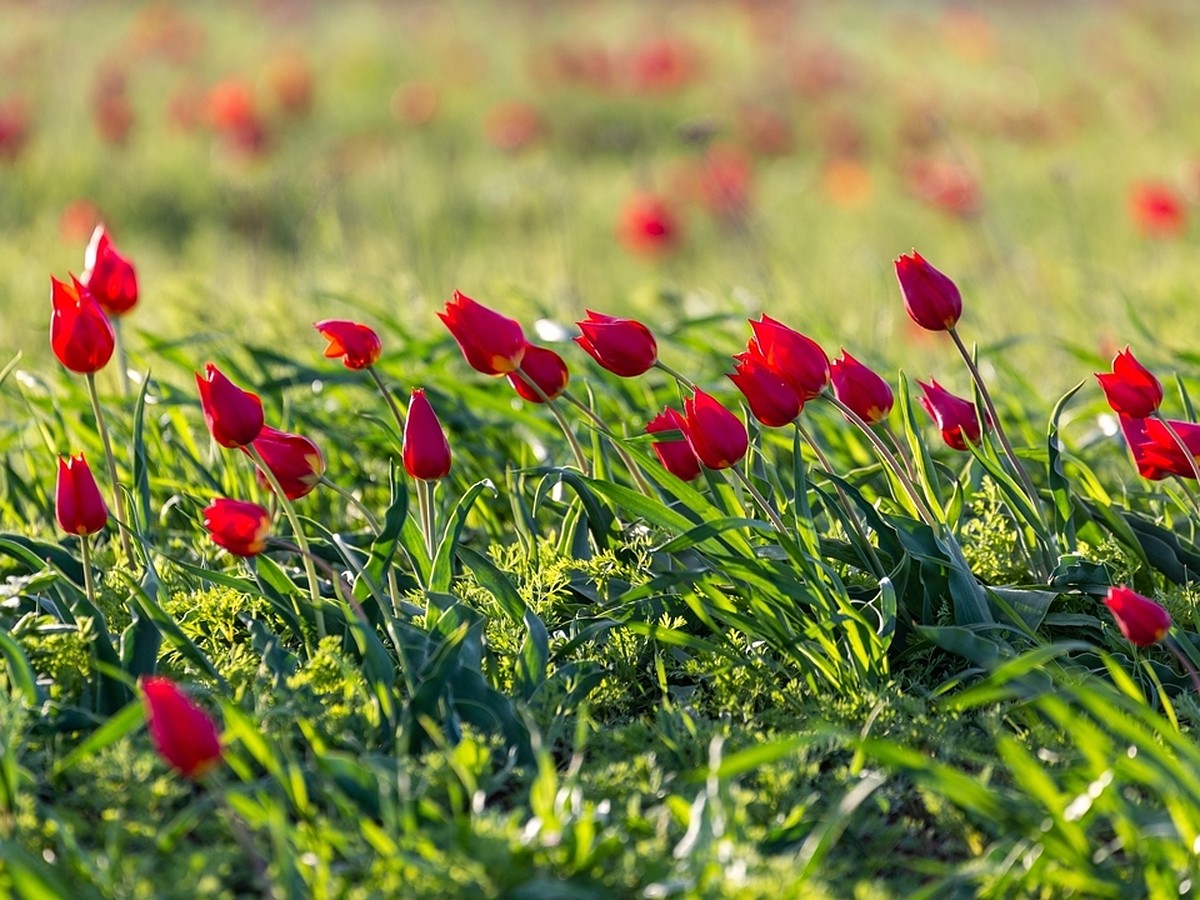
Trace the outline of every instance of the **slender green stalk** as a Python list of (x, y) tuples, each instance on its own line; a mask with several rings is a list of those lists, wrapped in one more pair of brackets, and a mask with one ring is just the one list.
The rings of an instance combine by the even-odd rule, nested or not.
[(87, 373), (85, 377), (97, 427), (104, 449), (108, 473), (113, 492), (114, 504), (123, 552), (128, 565), (134, 566), (134, 555), (123, 496), (117, 478), (116, 464), (108, 431), (100, 403), (94, 373)]
[(433, 560), (436, 550), (436, 532), (435, 515), (433, 499), (434, 483), (423, 479), (416, 479), (416, 489), (420, 516), (425, 539), (426, 547), (430, 560)]
[(1196, 668), (1176, 644), (1175, 639), (1169, 634), (1163, 643), (1181, 664), (1187, 673), (1196, 692), (1200, 695), (1200, 673), (1198, 673)]
[(90, 535), (81, 535), (81, 547), (82, 565), (84, 573), (85, 591), (88, 599), (92, 606), (96, 607), (96, 597), (94, 579), (91, 562)]
[(888, 442), (894, 450), (897, 456), (904, 464), (910, 476), (915, 479), (916, 475), (915, 465), (909, 455), (908, 449), (885, 419), (878, 423)]
[(128, 362), (123, 337), (122, 317), (114, 317), (111, 322), (114, 331), (116, 356), (118, 372), (118, 381), (120, 393), (123, 401), (128, 401), (131, 395), (128, 371)]
[(403, 434), (405, 423), (405, 417), (391, 393), (376, 370), (374, 366), (368, 366), (367, 370), (389, 407), (400, 431)]
[(368, 523), (370, 528), (378, 535), (382, 529), (378, 520), (368, 508), (351, 492), (343, 488), (326, 476), (322, 476), (319, 482), (335, 492), (358, 510)]
[(695, 390), (695, 383), (674, 368), (663, 362), (661, 359), (655, 361), (654, 366), (673, 378), (680, 384), (689, 389)]
[(581, 472), (586, 476), (590, 474), (590, 470), (583, 449), (555, 401), (546, 394), (540, 386), (519, 367), (515, 371), (529, 387), (538, 395), (542, 402), (551, 412), (567, 440), (570, 446), (577, 465)]
[(617, 436), (597, 413), (588, 406), (565, 390), (562, 395), (566, 400), (584, 413), (593, 423), (602, 434), (609, 438), (615, 451), (627, 467), (634, 482), (642, 493), (652, 497), (653, 490), (642, 473), (637, 463), (621, 445)]
[(754, 485), (750, 478), (735, 464), (730, 469), (751, 495), (767, 516), (774, 528), (781, 534), (787, 536), (789, 532), (777, 513), (768, 501)]

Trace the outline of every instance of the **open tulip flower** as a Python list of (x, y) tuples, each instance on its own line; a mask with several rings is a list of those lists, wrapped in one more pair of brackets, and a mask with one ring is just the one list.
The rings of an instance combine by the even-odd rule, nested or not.
[(753, 333), (752, 343), (757, 347), (757, 355), (786, 381), (803, 401), (818, 397), (830, 382), (830, 365), (827, 353), (813, 340), (764, 314), (759, 320), (750, 322)]
[(344, 364), (348, 369), (359, 370), (374, 365), (378, 360), (382, 352), (382, 343), (377, 333), (367, 325), (347, 320), (324, 320), (313, 324), (314, 328), (329, 342), (323, 354), (328, 358), (342, 358)]
[(703, 465), (711, 469), (722, 469), (731, 467), (742, 459), (748, 448), (748, 435), (744, 424), (738, 417), (706, 392), (697, 388), (692, 397), (684, 399), (684, 415), (687, 425), (685, 433), (692, 449)]
[(112, 326), (100, 305), (85, 286), (72, 276), (72, 285), (68, 286), (52, 276), (52, 313), (50, 335), (53, 352), (60, 362), (71, 371), (82, 374), (95, 373), (104, 367), (111, 358), (115, 347), (115, 336)]
[(574, 340), (605, 369), (621, 377), (635, 377), (648, 371), (657, 362), (657, 347), (655, 337), (643, 323), (630, 319), (613, 317), (587, 310), (587, 318), (577, 323), (583, 333)]
[(83, 454), (59, 459), (55, 498), (56, 519), (63, 530), (68, 533), (82, 536), (97, 533), (103, 529), (108, 519), (108, 510), (94, 478)]
[(402, 456), (405, 469), (411, 477), (420, 480), (436, 480), (445, 477), (451, 469), (451, 454), (450, 447), (440, 423), (422, 388), (413, 388), (404, 428)]
[(452, 299), (447, 302), (445, 310), (437, 314), (458, 343), (468, 364), (481, 373), (492, 375), (508, 374), (521, 366), (528, 344), (519, 323), (480, 304), (456, 290)]
[[(326, 463), (320, 450), (314, 442), (307, 437), (282, 431), (265, 425), (251, 446), (256, 449), (277, 480), (289, 500), (299, 499), (310, 493), (320, 482), (326, 470)], [(264, 490), (270, 490), (270, 482), (261, 471), (257, 471), (257, 480)]]
[[(557, 397), (566, 389), (569, 379), (569, 372), (563, 358), (551, 350), (530, 344), (524, 350), (520, 366), (520, 372), (511, 372), (506, 376), (520, 397), (531, 403), (542, 403)], [(538, 385), (536, 390), (529, 382)]]
[(958, 288), (952, 280), (927, 262), (915, 249), (911, 254), (899, 256), (894, 262), (896, 274), (902, 290), (906, 310), (912, 320), (923, 328), (934, 331), (944, 331), (953, 328), (962, 314), (962, 299)]
[(875, 424), (886, 419), (894, 404), (894, 395), (888, 383), (880, 376), (843, 349), (841, 357), (831, 362), (831, 379), (835, 396), (868, 424)]
[(116, 317), (128, 312), (136, 305), (138, 298), (138, 283), (133, 265), (115, 249), (103, 225), (98, 225), (94, 231), (85, 253), (85, 269), (80, 279), (103, 309), (110, 315)]
[[(941, 431), (944, 442), (954, 450), (967, 451), (967, 442), (978, 444), (985, 429), (981, 424), (975, 405), (971, 402), (955, 395), (941, 387), (936, 380), (932, 379), (930, 384), (917, 381), (923, 393), (919, 401), (934, 420)], [(990, 421), (985, 414), (986, 425), (990, 427)]]
[(1162, 403), (1164, 394), (1162, 385), (1150, 371), (1140, 364), (1127, 347), (1124, 351), (1119, 352), (1114, 359), (1111, 373), (1097, 373), (1096, 377), (1105, 394), (1111, 408), (1120, 415), (1138, 419), (1146, 418), (1154, 414)]
[(700, 462), (687, 438), (687, 422), (677, 410), (668, 407), (647, 423), (644, 430), (649, 434), (678, 431), (680, 436), (673, 439), (653, 442), (653, 450), (664, 467), (675, 476), (685, 481), (693, 480), (701, 474)]
[(1161, 642), (1167, 635), (1172, 625), (1171, 617), (1163, 607), (1154, 601), (1126, 587), (1110, 587), (1105, 603), (1113, 615), (1123, 635), (1133, 644), (1140, 647), (1147, 647)]
[(263, 413), (261, 399), (256, 395), (238, 388), (213, 364), (207, 363), (204, 374), (197, 373), (196, 378), (205, 419), (213, 438), (221, 445), (228, 448), (243, 447), (252, 443), (258, 438), (264, 426)]
[(782, 427), (791, 423), (799, 414), (804, 406), (800, 397), (788, 382), (774, 369), (770, 367), (758, 352), (753, 342), (750, 349), (734, 356), (735, 372), (727, 376), (744, 395), (755, 418), (767, 427)]
[(270, 529), (269, 515), (264, 508), (255, 503), (224, 498), (216, 498), (204, 510), (204, 527), (214, 542), (236, 556), (247, 557), (255, 556), (265, 551)]
[(156, 676), (143, 678), (140, 683), (143, 704), (145, 709), (150, 736), (159, 754), (174, 768), (187, 778), (196, 779), (211, 769), (220, 761), (222, 752), (217, 727), (212, 718), (183, 692), (176, 683), (166, 677)]

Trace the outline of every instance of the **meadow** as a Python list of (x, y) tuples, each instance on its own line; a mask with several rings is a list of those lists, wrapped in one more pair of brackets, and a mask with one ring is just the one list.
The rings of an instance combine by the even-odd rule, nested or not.
[(1185, 2), (808, 4), (783, 0), (514, 2), (0, 4), (0, 848), (0, 894), (22, 897), (733, 897), (1182, 896), (1200, 873), (1200, 688), (1197, 377), (1195, 211), (1200, 198), (1200, 12)]

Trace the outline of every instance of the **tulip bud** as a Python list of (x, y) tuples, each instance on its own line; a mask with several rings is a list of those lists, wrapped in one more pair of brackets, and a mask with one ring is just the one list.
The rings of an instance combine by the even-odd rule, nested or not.
[(217, 728), (212, 718), (196, 704), (170, 679), (159, 676), (143, 678), (140, 683), (150, 736), (160, 755), (186, 778), (198, 778), (218, 763), (221, 757), (221, 749)]
[[(252, 444), (275, 477), (289, 500), (297, 500), (309, 494), (320, 482), (326, 470), (326, 463), (320, 450), (312, 440), (301, 435), (289, 433), (264, 425), (259, 435)], [(270, 480), (260, 470), (256, 470), (258, 483), (265, 490), (271, 490)], [(250, 453), (242, 446), (243, 452)]]
[(1110, 587), (1105, 603), (1113, 615), (1123, 635), (1136, 646), (1145, 647), (1159, 643), (1166, 637), (1172, 625), (1172, 620), (1168, 612), (1160, 605), (1126, 587)]
[(891, 388), (883, 378), (843, 349), (841, 357), (831, 363), (831, 379), (835, 396), (868, 424), (874, 424), (887, 418), (893, 406), (894, 398)]
[(822, 348), (813, 340), (764, 314), (759, 321), (750, 321), (754, 336), (752, 342), (757, 347), (757, 355), (790, 385), (803, 402), (817, 397), (830, 382), (830, 366), (828, 357)]
[(689, 481), (701, 475), (700, 462), (687, 439), (687, 424), (682, 415), (674, 409), (668, 407), (644, 426), (646, 433), (653, 434), (671, 431), (678, 431), (682, 434), (679, 438), (654, 442), (653, 449), (663, 466), (674, 475), (684, 481)]
[(574, 340), (605, 369), (621, 377), (634, 377), (642, 374), (653, 367), (657, 359), (657, 348), (654, 336), (644, 324), (635, 320), (604, 315), (587, 310), (587, 319), (577, 322), (583, 334)]
[[(561, 394), (568, 384), (569, 374), (566, 364), (558, 354), (548, 349), (529, 344), (525, 349), (520, 365), (520, 373), (515, 371), (508, 373), (507, 378), (519, 395), (528, 402), (541, 403), (548, 399), (553, 399)], [(532, 386), (529, 381), (537, 385), (541, 393)]]
[(967, 441), (978, 445), (984, 430), (991, 427), (991, 419), (985, 414), (984, 426), (982, 427), (974, 404), (945, 390), (933, 378), (930, 385), (917, 381), (924, 395), (918, 400), (935, 421), (946, 444), (956, 450), (967, 450)]
[(1111, 408), (1119, 414), (1136, 419), (1147, 418), (1157, 411), (1163, 399), (1164, 394), (1162, 385), (1152, 373), (1139, 363), (1127, 347), (1114, 358), (1112, 373), (1097, 373), (1096, 377), (1105, 394)]
[(901, 288), (907, 312), (911, 319), (923, 328), (935, 331), (943, 331), (952, 328), (961, 316), (962, 304), (960, 292), (953, 281), (931, 265), (914, 250), (911, 255), (902, 255), (894, 261), (895, 269)]
[(713, 469), (723, 469), (734, 465), (744, 456), (748, 448), (748, 434), (742, 421), (710, 395), (697, 388), (692, 396), (684, 400), (684, 416), (687, 424), (686, 435), (691, 448), (704, 466)]
[(136, 305), (138, 298), (138, 287), (135, 270), (131, 263), (117, 252), (103, 226), (97, 224), (85, 253), (85, 269), (80, 280), (109, 315), (116, 317), (125, 314)]
[(262, 403), (258, 396), (237, 387), (212, 364), (207, 363), (204, 375), (196, 374), (202, 407), (209, 430), (215, 440), (224, 447), (235, 448), (251, 444), (260, 434), (264, 426)]
[(752, 342), (749, 350), (734, 356), (736, 372), (727, 376), (735, 384), (745, 397), (755, 418), (767, 427), (782, 427), (791, 423), (799, 414), (804, 404), (794, 389), (772, 368), (767, 365)]
[(224, 498), (216, 498), (204, 510), (204, 527), (215, 543), (237, 556), (246, 557), (256, 556), (265, 550), (270, 527), (269, 515), (264, 508), (255, 503)]
[(437, 314), (457, 341), (469, 365), (484, 374), (495, 375), (512, 372), (521, 365), (527, 342), (519, 323), (483, 306), (456, 290), (452, 299), (447, 302), (445, 311)]
[(106, 315), (86, 287), (72, 276), (72, 285), (68, 286), (52, 276), (52, 315), (50, 333), (52, 349), (59, 361), (70, 370), (82, 374), (89, 374), (100, 370), (107, 364), (115, 349), (115, 335)]
[(421, 480), (435, 480), (445, 477), (451, 469), (451, 451), (442, 427), (422, 388), (413, 388), (404, 428), (402, 453), (405, 469), (411, 477)]
[(323, 354), (328, 358), (342, 357), (344, 365), (348, 368), (354, 370), (364, 369), (374, 364), (379, 358), (382, 352), (382, 345), (378, 334), (366, 325), (351, 321), (341, 320), (325, 320), (313, 324), (315, 329), (329, 342)]
[(93, 475), (83, 454), (67, 458), (59, 457), (55, 499), (56, 518), (61, 528), (69, 534), (88, 535), (101, 531), (107, 522), (108, 511)]
[[(1121, 428), (1140, 475), (1150, 480), (1161, 480), (1171, 475), (1187, 478), (1196, 478), (1189, 454), (1193, 458), (1200, 456), (1200, 425), (1185, 421), (1169, 420), (1165, 423), (1155, 418), (1134, 418), (1121, 414), (1119, 418)], [(1168, 426), (1178, 435), (1187, 449), (1187, 454), (1178, 445)]]

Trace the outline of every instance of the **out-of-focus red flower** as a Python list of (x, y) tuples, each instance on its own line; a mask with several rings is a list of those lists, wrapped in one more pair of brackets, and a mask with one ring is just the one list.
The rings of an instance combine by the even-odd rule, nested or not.
[(748, 448), (748, 435), (744, 424), (739, 418), (710, 395), (697, 387), (692, 396), (684, 399), (684, 417), (687, 424), (686, 435), (691, 448), (704, 466), (713, 469), (723, 469), (734, 465), (742, 459)]
[(982, 193), (977, 179), (965, 166), (947, 161), (921, 158), (913, 161), (906, 167), (905, 178), (909, 192), (920, 201), (949, 214), (965, 219), (975, 218), (982, 210), (983, 202)]
[(669, 407), (649, 421), (645, 427), (646, 433), (651, 434), (676, 431), (680, 432), (680, 438), (669, 440), (657, 441), (652, 444), (655, 453), (664, 467), (675, 476), (685, 481), (693, 480), (701, 474), (700, 462), (687, 438), (687, 424), (682, 415), (675, 409)]
[(893, 262), (908, 314), (915, 323), (926, 329), (934, 331), (948, 330), (956, 324), (962, 313), (962, 301), (960, 292), (953, 280), (928, 263), (915, 249), (911, 254), (902, 255)]
[(521, 365), (528, 343), (519, 323), (484, 306), (456, 290), (451, 300), (447, 302), (445, 310), (437, 314), (458, 343), (468, 364), (483, 374), (496, 375), (510, 373)]
[(803, 402), (819, 395), (830, 382), (830, 366), (827, 353), (813, 340), (763, 313), (758, 321), (750, 321), (753, 333), (751, 344), (757, 348), (757, 355), (789, 384)]
[(1134, 224), (1143, 236), (1153, 238), (1168, 238), (1177, 237), (1183, 233), (1186, 227), (1186, 213), (1183, 200), (1177, 190), (1163, 183), (1144, 182), (1136, 184), (1131, 188), (1129, 207)]
[(304, 54), (296, 50), (284, 51), (270, 60), (266, 69), (266, 82), (277, 105), (285, 114), (294, 118), (303, 118), (311, 112), (314, 95), (314, 79), (310, 63)]
[(313, 324), (314, 328), (329, 342), (323, 354), (328, 358), (342, 357), (344, 365), (349, 369), (358, 370), (372, 366), (382, 354), (382, 344), (377, 332), (364, 324), (346, 320), (324, 320)]
[(270, 529), (270, 520), (267, 510), (255, 503), (224, 498), (215, 498), (204, 510), (204, 527), (214, 542), (235, 555), (242, 557), (256, 556), (265, 550)]
[(919, 401), (934, 420), (941, 432), (944, 442), (954, 450), (967, 451), (967, 441), (978, 445), (984, 430), (991, 427), (990, 417), (985, 413), (985, 424), (982, 428), (974, 404), (945, 390), (932, 378), (931, 383), (917, 382), (922, 391)]
[(708, 212), (719, 219), (735, 221), (743, 219), (749, 208), (753, 172), (751, 160), (739, 148), (729, 145), (718, 145), (709, 149), (698, 170), (696, 186), (699, 200)]
[(206, 363), (205, 374), (195, 373), (205, 419), (213, 438), (221, 445), (228, 448), (238, 448), (252, 443), (258, 438), (264, 427), (263, 413), (261, 400), (256, 394), (245, 391), (235, 385), (212, 363)]
[[(298, 500), (313, 491), (320, 482), (326, 470), (326, 463), (320, 450), (312, 440), (299, 434), (289, 433), (264, 425), (259, 435), (252, 443), (282, 488), (288, 500)], [(259, 484), (266, 490), (271, 490), (270, 480), (260, 470), (255, 473)]]
[[(1200, 425), (1184, 421), (1170, 420), (1165, 424), (1157, 418), (1134, 418), (1119, 414), (1120, 425), (1140, 475), (1149, 480), (1161, 480), (1171, 475), (1187, 478), (1195, 478), (1191, 458), (1200, 457)], [(1180, 437), (1188, 451), (1188, 455), (1181, 449), (1168, 429), (1167, 424)]]
[(210, 88), (204, 102), (205, 119), (209, 126), (222, 137), (229, 148), (244, 155), (258, 155), (266, 149), (266, 128), (257, 106), (252, 87), (245, 81), (238, 79), (227, 79)]
[(64, 208), (59, 221), (59, 232), (63, 242), (74, 245), (81, 243), (93, 235), (96, 228), (102, 221), (102, 212), (94, 202), (85, 198), (79, 198), (72, 201)]
[(822, 100), (833, 94), (854, 87), (860, 79), (859, 64), (838, 47), (830, 42), (812, 45), (792, 53), (789, 62), (792, 85), (799, 95), (809, 100)]
[(411, 477), (421, 480), (436, 480), (445, 477), (451, 469), (451, 449), (441, 425), (422, 388), (413, 388), (404, 427), (402, 455), (405, 468)]
[(103, 310), (85, 286), (72, 276), (72, 285), (68, 286), (52, 276), (52, 314), (50, 336), (52, 349), (59, 361), (70, 370), (82, 374), (93, 373), (103, 368), (112, 356), (115, 346), (115, 336), (111, 325)]
[[(564, 360), (553, 351), (530, 343), (526, 348), (520, 363), (520, 373), (514, 371), (507, 373), (507, 378), (519, 395), (528, 402), (541, 403), (554, 399), (564, 391), (569, 381), (569, 372)], [(530, 382), (537, 386), (536, 390)]]
[(1096, 377), (1105, 394), (1111, 408), (1118, 413), (1136, 419), (1145, 418), (1157, 411), (1162, 402), (1164, 394), (1162, 385), (1154, 375), (1137, 361), (1127, 346), (1124, 351), (1119, 352), (1114, 359), (1111, 373), (1096, 373)]
[(96, 226), (85, 252), (85, 268), (80, 280), (109, 315), (117, 317), (127, 313), (136, 305), (138, 298), (138, 287), (135, 270), (131, 262), (117, 251), (102, 224)]
[(609, 53), (602, 45), (580, 42), (567, 44), (562, 42), (549, 50), (549, 69), (551, 74), (564, 83), (582, 86), (601, 91), (610, 89), (614, 86), (615, 76), (615, 64)]
[(197, 779), (218, 763), (222, 753), (216, 724), (211, 717), (184, 694), (177, 684), (164, 676), (144, 677), (140, 683), (150, 736), (159, 754), (186, 778)]
[(484, 134), (487, 141), (497, 148), (509, 153), (517, 153), (529, 146), (540, 137), (544, 129), (543, 119), (536, 109), (528, 103), (520, 101), (501, 101), (490, 108), (484, 116)]
[(32, 122), (27, 101), (20, 95), (10, 95), (0, 102), (0, 161), (11, 162), (16, 160), (25, 146), (31, 133)]
[(761, 356), (755, 344), (752, 341), (748, 350), (735, 356), (735, 373), (727, 375), (746, 398), (752, 413), (757, 420), (768, 427), (782, 427), (792, 422), (802, 410), (803, 402), (791, 385)]
[(432, 121), (437, 115), (439, 104), (439, 92), (434, 85), (426, 81), (415, 80), (399, 85), (392, 94), (390, 107), (393, 118), (401, 124), (413, 126), (423, 126)]
[(1124, 586), (1114, 586), (1109, 588), (1105, 603), (1113, 615), (1123, 635), (1133, 644), (1140, 647), (1152, 646), (1165, 639), (1172, 626), (1172, 620), (1166, 609), (1154, 601)]
[(830, 363), (831, 379), (835, 396), (868, 424), (874, 424), (887, 418), (894, 403), (894, 395), (888, 383), (879, 375), (843, 349), (840, 357)]
[(134, 111), (127, 95), (127, 75), (122, 63), (115, 61), (107, 61), (98, 69), (91, 88), (91, 109), (94, 123), (101, 138), (111, 144), (120, 145), (125, 142), (134, 123)]
[(738, 124), (738, 131), (742, 141), (757, 155), (765, 157), (776, 157), (788, 155), (795, 150), (795, 138), (792, 124), (781, 114), (768, 108), (759, 106), (748, 106), (739, 111)]
[(682, 242), (682, 227), (672, 206), (665, 198), (652, 194), (635, 194), (626, 201), (621, 211), (618, 227), (618, 236), (622, 244), (631, 252), (654, 257), (663, 256), (675, 250)]
[(700, 66), (699, 54), (692, 45), (680, 39), (666, 36), (650, 39), (634, 49), (628, 57), (627, 68), (630, 85), (634, 91), (650, 94), (662, 94), (674, 92), (692, 83), (698, 75)]
[(193, 77), (188, 77), (178, 84), (167, 97), (165, 114), (168, 123), (175, 129), (181, 132), (192, 132), (204, 122), (206, 114), (206, 93), (201, 83)]
[(82, 453), (68, 458), (59, 457), (55, 498), (56, 518), (60, 527), (67, 533), (84, 536), (96, 533), (103, 529), (108, 519), (108, 511), (93, 475)]
[(587, 318), (576, 323), (583, 333), (574, 340), (605, 369), (623, 377), (635, 377), (649, 370), (657, 360), (657, 344), (652, 332), (642, 323), (633, 319), (614, 317), (586, 310)]

